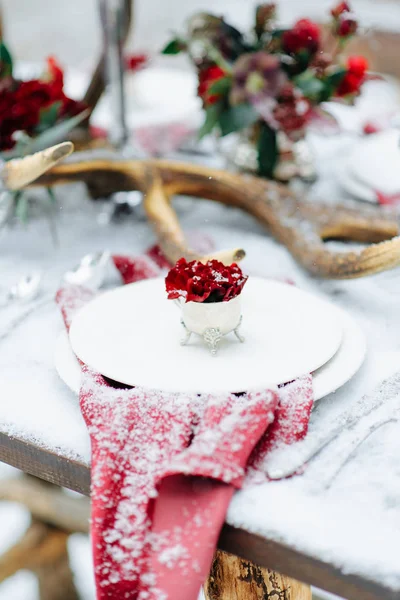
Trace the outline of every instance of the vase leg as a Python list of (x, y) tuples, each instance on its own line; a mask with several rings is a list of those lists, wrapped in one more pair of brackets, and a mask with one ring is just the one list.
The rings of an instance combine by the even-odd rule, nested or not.
[(240, 328), (242, 321), (242, 317), (240, 317), (240, 320), (237, 326), (234, 331), (234, 333), (237, 339), (242, 343), (244, 343), (245, 339), (240, 333)]
[(205, 330), (203, 334), (203, 339), (208, 346), (212, 355), (212, 356), (216, 356), (218, 349), (219, 344), (222, 337), (221, 331), (217, 328), (212, 327)]
[(182, 346), (186, 345), (190, 340), (192, 333), (192, 332), (188, 330), (183, 320), (182, 319), (181, 324), (183, 327), (185, 332), (185, 336), (186, 337), (182, 338), (181, 342), (180, 342)]

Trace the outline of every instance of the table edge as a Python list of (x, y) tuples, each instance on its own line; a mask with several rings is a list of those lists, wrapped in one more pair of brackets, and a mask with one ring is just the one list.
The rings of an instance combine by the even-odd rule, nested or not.
[[(288, 576), (351, 600), (386, 600), (400, 600), (400, 591), (396, 591), (360, 576), (345, 573), (338, 568), (292, 548), (286, 545), (232, 526), (225, 524), (220, 535), (218, 545), (220, 549)], [(67, 488), (90, 497), (90, 469), (87, 464), (61, 455), (56, 452), (19, 438), (0, 432), (0, 461), (8, 464), (24, 472), (59, 486)]]

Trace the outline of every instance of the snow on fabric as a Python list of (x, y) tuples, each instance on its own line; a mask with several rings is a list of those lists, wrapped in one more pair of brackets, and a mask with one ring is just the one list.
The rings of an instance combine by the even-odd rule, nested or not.
[[(267, 479), (261, 468), (268, 452), (277, 445), (290, 444), (303, 438), (306, 433), (313, 401), (311, 376), (283, 387), (279, 395), (270, 390), (238, 395), (196, 395), (170, 394), (138, 388), (116, 389), (101, 376), (82, 365), (83, 381), (79, 403), (91, 438), (92, 464), (92, 539), (98, 599), (196, 600), (201, 585), (208, 573), (219, 534), (234, 490), (247, 482)], [(160, 263), (151, 265), (148, 258), (114, 257), (114, 264), (120, 269), (125, 283), (158, 275)], [(59, 290), (57, 297), (67, 329), (75, 312), (92, 297), (92, 293), (74, 286)], [(176, 577), (176, 568), (184, 577)]]

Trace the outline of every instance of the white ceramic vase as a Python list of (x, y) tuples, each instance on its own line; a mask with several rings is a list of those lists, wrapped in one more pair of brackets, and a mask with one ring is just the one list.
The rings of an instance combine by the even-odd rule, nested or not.
[(186, 345), (189, 341), (192, 334), (196, 334), (200, 335), (209, 347), (212, 354), (215, 355), (218, 349), (219, 342), (224, 335), (233, 331), (239, 341), (243, 343), (244, 339), (239, 332), (239, 328), (241, 321), (241, 306), (240, 295), (231, 300), (226, 302), (206, 303), (186, 302), (182, 299), (177, 301), (181, 308), (182, 314), (181, 322), (185, 330), (185, 338), (181, 340), (182, 345)]
[(224, 335), (236, 329), (240, 323), (241, 311), (240, 295), (231, 300), (224, 302), (207, 303), (191, 302), (181, 302), (182, 316), (182, 320), (185, 326), (190, 332), (202, 335), (209, 329), (218, 329), (222, 335)]

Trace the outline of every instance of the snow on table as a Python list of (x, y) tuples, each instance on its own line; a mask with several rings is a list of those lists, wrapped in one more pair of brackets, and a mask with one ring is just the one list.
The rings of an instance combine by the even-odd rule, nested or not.
[[(390, 423), (368, 439), (332, 481), (321, 485), (321, 475), (334, 460), (340, 446), (340, 440), (333, 443), (309, 467), (305, 474), (288, 480), (250, 487), (236, 494), (227, 515), (227, 523), (287, 544), (349, 572), (378, 580), (382, 584), (400, 590), (400, 565), (398, 559), (400, 547), (400, 440), (398, 423)], [(261, 276), (292, 280), (300, 287), (325, 297), (350, 312), (366, 333), (368, 342), (367, 358), (359, 373), (343, 388), (321, 401), (311, 417), (310, 434), (330, 424), (336, 417), (400, 367), (399, 275), (397, 270), (371, 278), (351, 281), (317, 281), (300, 269), (284, 247), (272, 240), (252, 218), (237, 210), (198, 200), (182, 199), (179, 203), (180, 218), (186, 231), (200, 230), (214, 239), (218, 249), (240, 245), (246, 249), (247, 255), (243, 265), (247, 272)], [(55, 372), (53, 358), (56, 337), (63, 327), (61, 317), (55, 305), (50, 302), (36, 310), (4, 339), (0, 340), (0, 431), (40, 445), (64, 456), (89, 462), (89, 438), (79, 410), (77, 398), (62, 383)], [(105, 224), (101, 216), (104, 204), (90, 202), (82, 184), (57, 189), (59, 208), (57, 219), (59, 247), (52, 245), (47, 222), (42, 214), (34, 215), (26, 227), (18, 225), (3, 232), (0, 241), (1, 292), (20, 276), (40, 267), (45, 273), (43, 294), (54, 293), (64, 272), (79, 261), (84, 254), (107, 248), (114, 253), (139, 254), (155, 241), (148, 223), (132, 218), (120, 223)], [(335, 164), (323, 162), (322, 176), (314, 190), (314, 195), (333, 201), (342, 197), (335, 175)], [(21, 310), (20, 306), (2, 308), (0, 315), (0, 335)], [(42, 202), (47, 201), (37, 192)]]

